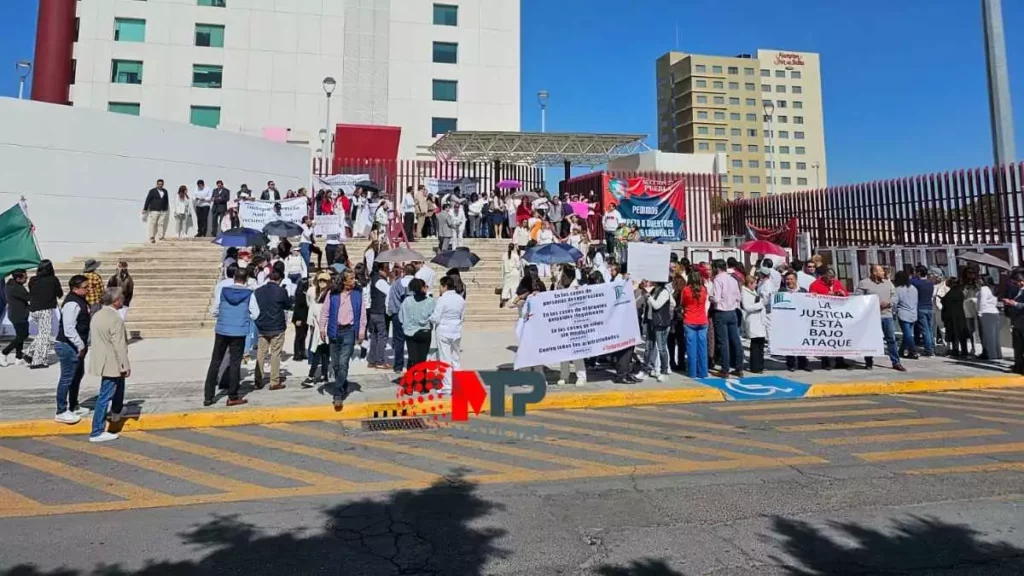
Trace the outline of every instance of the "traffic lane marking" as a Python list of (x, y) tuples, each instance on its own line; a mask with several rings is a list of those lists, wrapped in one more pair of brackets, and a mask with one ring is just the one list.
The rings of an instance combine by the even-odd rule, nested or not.
[[(916, 395), (912, 398), (923, 400), (940, 404), (958, 407), (965, 406), (971, 407), (975, 406), (995, 408), (1018, 408), (1017, 414), (1024, 415), (1024, 406), (1019, 406), (996, 399), (984, 400), (967, 399), (956, 397), (952, 397), (947, 394), (940, 394), (938, 395)], [(906, 397), (900, 396), (901, 400)]]
[(16, 510), (28, 512), (37, 512), (45, 509), (46, 505), (31, 498), (27, 497), (7, 488), (0, 486), (0, 516), (5, 509)]
[(741, 412), (764, 411), (779, 409), (797, 408), (798, 409), (806, 408), (811, 409), (819, 407), (831, 407), (876, 405), (877, 402), (870, 400), (841, 400), (819, 401), (809, 400), (807, 401), (767, 401), (763, 403), (721, 406), (710, 407), (711, 409), (720, 412)]
[[(583, 409), (585, 410), (572, 411), (572, 413), (578, 412), (599, 415), (605, 415), (609, 418), (627, 418), (642, 419), (646, 421), (657, 422), (674, 425), (702, 428), (719, 431), (736, 432), (742, 432), (742, 429), (735, 426), (702, 420), (693, 420), (678, 418), (672, 418), (653, 416), (646, 413), (630, 413), (607, 409)], [(545, 412), (545, 416), (556, 412)]]
[(696, 412), (680, 408), (676, 406), (668, 405), (643, 405), (630, 407), (630, 408), (637, 410), (649, 411), (663, 413), (674, 414), (682, 416), (697, 417), (702, 417), (704, 416)]
[(1018, 405), (1024, 408), (1024, 396), (1010, 397), (1001, 392), (997, 393), (988, 393), (988, 391), (980, 391), (976, 392), (948, 392), (943, 395), (949, 396), (978, 399), (996, 400), (1013, 405)]
[(936, 475), (955, 474), (978, 473), (1005, 471), (1009, 471), (1024, 472), (1024, 462), (1000, 462), (998, 463), (944, 467), (915, 469), (903, 471), (904, 474), (913, 475)]
[(929, 426), (956, 423), (954, 419), (938, 417), (928, 418), (898, 419), (841, 422), (812, 424), (779, 426), (775, 429), (782, 432), (809, 432), (880, 428), (914, 426)]
[(985, 416), (976, 414), (968, 413), (968, 417), (969, 416), (980, 419), (986, 421), (1010, 424), (1020, 425), (1024, 425), (1024, 419), (1018, 419), (1001, 417)]
[(922, 397), (921, 399), (912, 400), (900, 397), (896, 399), (901, 402), (918, 406), (926, 406), (937, 409), (956, 410), (987, 413), (988, 414), (1002, 414), (1016, 416), (1024, 416), (1024, 410), (1010, 410), (973, 406), (960, 406), (935, 399), (930, 399), (926, 400)]
[(970, 438), (1001, 435), (1006, 435), (1005, 431), (993, 429), (964, 429), (958, 430), (911, 433), (905, 433), (854, 436), (818, 439), (811, 439), (814, 443), (827, 446), (836, 446), (879, 443), (890, 443), (949, 439), (956, 438)]
[[(465, 438), (459, 438), (440, 434), (433, 437), (431, 440), (454, 446), (472, 448), (504, 454), (508, 454), (526, 459), (532, 459), (590, 471), (617, 469), (622, 465), (611, 465), (599, 462), (543, 452), (533, 449), (524, 449), (503, 444), (499, 444)], [(467, 429), (455, 423), (453, 429)]]
[(806, 412), (779, 414), (761, 414), (741, 417), (745, 420), (756, 421), (776, 421), (821, 418), (829, 418), (873, 416), (904, 414), (914, 413), (914, 410), (901, 408), (881, 408), (875, 409), (817, 412)]
[[(698, 439), (717, 443), (771, 451), (775, 451), (801, 455), (807, 453), (790, 446), (741, 438), (736, 438), (688, 430), (644, 425), (632, 422), (637, 418), (647, 422), (662, 423), (668, 425), (677, 425), (680, 421), (671, 419), (654, 417), (643, 414), (629, 415), (602, 410), (598, 411), (584, 410), (588, 418), (581, 418), (573, 417), (574, 420), (583, 422), (596, 421), (604, 425), (617, 426), (629, 429), (650, 432), (660, 434), (665, 433), (690, 439)], [(742, 432), (739, 428), (731, 427), (737, 432)], [(689, 424), (679, 424), (684, 426)]]
[(969, 446), (944, 447), (858, 453), (853, 454), (856, 458), (869, 462), (881, 462), (959, 456), (970, 456), (1024, 452), (1024, 442), (1011, 442), (1013, 443), (992, 444)]

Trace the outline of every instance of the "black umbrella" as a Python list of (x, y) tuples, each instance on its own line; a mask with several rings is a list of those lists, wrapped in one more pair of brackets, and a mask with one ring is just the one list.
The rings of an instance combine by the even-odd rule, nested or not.
[(405, 247), (399, 247), (382, 252), (375, 259), (376, 262), (396, 263), (397, 262), (422, 262), (426, 260), (424, 256), (415, 251)]
[(363, 180), (356, 183), (355, 186), (369, 191), (378, 192), (381, 190), (378, 184), (371, 180)]
[(263, 233), (269, 236), (276, 236), (282, 238), (294, 237), (302, 235), (303, 229), (299, 225), (289, 221), (280, 220), (271, 222), (264, 226)]
[(245, 228), (233, 228), (219, 233), (213, 243), (226, 247), (255, 247), (267, 245), (267, 240), (263, 233), (256, 230)]
[(470, 252), (468, 248), (460, 248), (458, 249), (439, 253), (430, 261), (446, 268), (456, 268), (460, 270), (468, 270), (474, 267), (481, 259), (476, 255)]

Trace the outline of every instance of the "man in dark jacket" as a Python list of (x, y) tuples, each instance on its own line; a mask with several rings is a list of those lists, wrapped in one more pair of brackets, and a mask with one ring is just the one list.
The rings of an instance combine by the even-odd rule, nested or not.
[(168, 193), (164, 187), (164, 179), (158, 179), (155, 187), (148, 192), (143, 208), (142, 213), (148, 224), (149, 236), (151, 243), (155, 243), (158, 231), (162, 241), (165, 238), (168, 221), (169, 201)]
[(267, 189), (262, 192), (260, 199), (266, 201), (273, 200), (278, 202), (281, 198), (280, 192), (276, 188), (276, 184), (272, 181), (268, 181), (267, 185)]
[(256, 323), (258, 334), (257, 354), (255, 372), (255, 388), (260, 389), (264, 386), (263, 375), (264, 361), (269, 349), (271, 366), (271, 383), (268, 390), (279, 390), (285, 387), (279, 378), (282, 349), (285, 341), (286, 319), (286, 311), (292, 309), (292, 302), (286, 289), (281, 286), (283, 275), (276, 269), (270, 272), (269, 281), (254, 292), (259, 311)]
[(69, 282), (70, 292), (65, 299), (61, 309), (61, 316), (55, 348), (60, 362), (60, 374), (57, 389), (57, 410), (55, 422), (75, 425), (88, 410), (79, 406), (78, 398), (81, 381), (84, 375), (84, 362), (88, 349), (90, 321), (89, 306), (85, 299), (88, 288), (86, 276), (82, 275), (74, 275)]
[(1014, 363), (1010, 371), (1019, 374), (1024, 374), (1024, 272), (1016, 271), (1012, 275), (1010, 280), (1012, 287), (1016, 289), (1015, 298), (1004, 298), (1003, 303), (1007, 310), (1011, 312), (1012, 338), (1012, 344), (1014, 351)]
[(215, 189), (211, 193), (211, 202), (212, 206), (211, 211), (211, 221), (212, 223), (211, 236), (216, 236), (220, 229), (220, 223), (227, 211), (227, 206), (230, 201), (230, 190), (224, 187), (223, 181), (217, 180)]
[[(29, 335), (29, 307), (30, 295), (25, 286), (27, 279), (27, 273), (23, 268), (12, 271), (12, 275), (5, 285), (4, 294), (7, 304), (8, 316), (15, 330), (15, 337), (0, 354), (0, 367), (5, 367), (9, 365), (8, 355), (14, 351), (18, 365), (22, 363), (24, 357), (23, 350), (24, 344)], [(4, 312), (0, 311), (0, 320)]]
[(134, 281), (128, 270), (128, 262), (125, 260), (120, 260), (117, 267), (117, 271), (109, 280), (107, 284), (107, 288), (120, 288), (123, 298), (123, 303), (121, 308), (117, 310), (123, 322), (127, 320), (127, 314), (130, 307), (134, 291)]

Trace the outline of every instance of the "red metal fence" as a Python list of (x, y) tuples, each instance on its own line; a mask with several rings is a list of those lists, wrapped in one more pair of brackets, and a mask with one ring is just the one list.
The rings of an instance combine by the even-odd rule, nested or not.
[[(510, 179), (520, 181), (525, 189), (544, 188), (544, 169), (535, 167), (517, 164), (456, 162), (446, 162), (427, 160), (355, 159), (343, 159), (335, 160), (333, 174), (366, 174), (382, 187), (392, 201), (398, 200), (397, 192), (409, 186), (415, 188), (425, 183), (427, 179), (456, 180), (467, 178), (477, 180), (481, 191), (493, 190), (499, 181)], [(313, 162), (313, 174), (323, 176), (328, 175), (326, 163), (317, 157)]]
[(720, 209), (723, 235), (745, 236), (747, 222), (760, 227), (780, 227), (792, 218), (798, 218), (800, 230), (809, 232), (813, 247), (890, 246), (920, 246), (1002, 244), (1015, 245), (1022, 254), (1022, 225), (1024, 221), (1024, 199), (1021, 194), (1024, 183), (1024, 164), (999, 166), (932, 174), (882, 181), (832, 187), (764, 198), (728, 202)]
[[(609, 171), (582, 175), (560, 183), (560, 193), (567, 195), (579, 195), (586, 198), (592, 190), (595, 194), (599, 209), (599, 213), (603, 212), (603, 204), (604, 178), (605, 174), (617, 179), (644, 178), (655, 180), (684, 180), (686, 242), (713, 244), (721, 243), (722, 237), (718, 220), (718, 214), (724, 202), (720, 200), (722, 187), (720, 177), (710, 174)], [(592, 234), (601, 232), (593, 229)]]

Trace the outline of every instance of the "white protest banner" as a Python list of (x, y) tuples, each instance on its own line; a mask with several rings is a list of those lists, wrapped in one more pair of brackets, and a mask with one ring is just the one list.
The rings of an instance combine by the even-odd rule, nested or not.
[[(266, 224), (280, 220), (290, 221), (298, 224), (302, 222), (302, 217), (308, 215), (308, 206), (306, 198), (294, 198), (276, 202), (272, 201), (239, 201), (238, 210), (239, 219), (242, 227), (262, 231)], [(274, 204), (279, 204), (281, 208), (280, 216), (273, 213)]]
[(633, 292), (626, 283), (617, 282), (544, 292), (530, 297), (525, 304), (518, 348), (514, 365), (516, 369), (529, 366), (556, 364), (560, 362), (603, 355), (636, 345), (640, 342), (640, 334)]
[(320, 188), (330, 188), (335, 191), (342, 190), (346, 196), (351, 197), (354, 193), (356, 183), (365, 180), (370, 180), (369, 174), (335, 174), (322, 177), (314, 175), (314, 177), (318, 182)]
[(639, 242), (629, 242), (627, 252), (627, 267), (630, 277), (638, 280), (647, 280), (653, 282), (667, 282), (669, 278), (669, 273), (671, 253), (671, 246), (667, 244), (658, 244)]
[(425, 184), (427, 191), (435, 195), (445, 196), (445, 194), (454, 193), (454, 188), (459, 187), (459, 197), (466, 198), (479, 191), (479, 184), (477, 180), (468, 178), (464, 178), (456, 180), (442, 180), (434, 178), (425, 179)]
[(331, 235), (340, 235), (341, 239), (345, 237), (345, 219), (343, 214), (323, 214), (315, 216), (314, 225), (314, 236), (319, 237), (325, 237)]
[(802, 293), (780, 292), (774, 296), (771, 309), (770, 340), (770, 354), (781, 356), (811, 356), (826, 357), (847, 356), (851, 357), (878, 356), (883, 354), (883, 336), (881, 328), (879, 301), (876, 296), (834, 297)]

